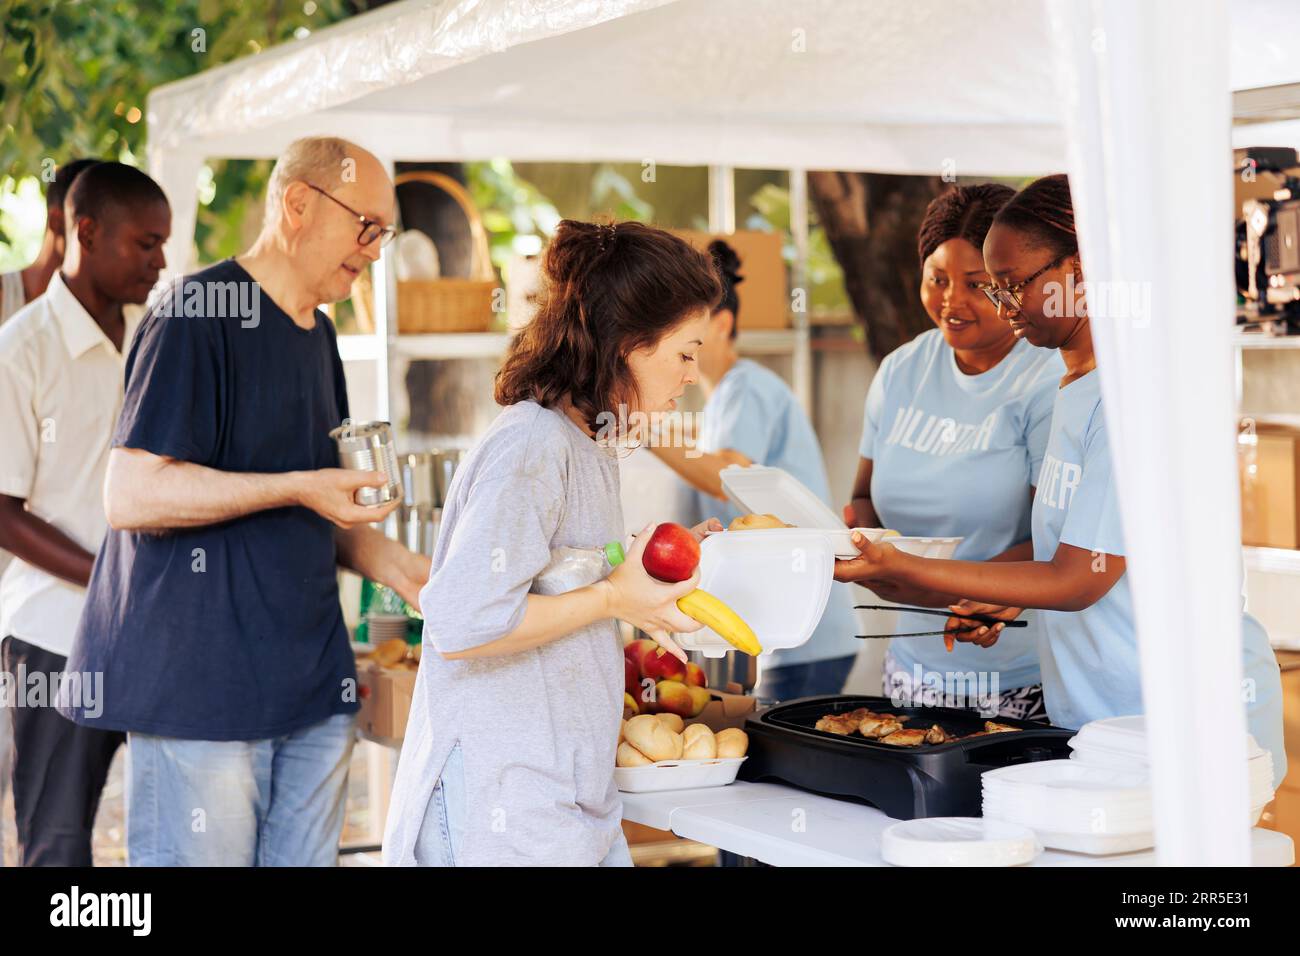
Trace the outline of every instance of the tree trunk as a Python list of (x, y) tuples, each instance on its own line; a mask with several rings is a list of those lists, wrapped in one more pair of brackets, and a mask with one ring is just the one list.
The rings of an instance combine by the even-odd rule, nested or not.
[(830, 171), (808, 172), (809, 193), (832, 250), (844, 274), (846, 290), (858, 319), (865, 326), (867, 347), (878, 360), (932, 325), (918, 301), (920, 269), (916, 254), (916, 236), (927, 204), (946, 188), (940, 178)]

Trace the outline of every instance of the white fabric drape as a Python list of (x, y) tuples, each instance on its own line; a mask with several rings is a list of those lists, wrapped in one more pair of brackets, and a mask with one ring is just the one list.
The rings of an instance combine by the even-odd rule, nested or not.
[[(1219, 0), (1053, 0), (1050, 4), (1067, 138), (1068, 164), (1122, 517), (1137, 624), (1151, 762), (1158, 856), (1164, 865), (1248, 865), (1248, 799), (1241, 659), (1239, 494), (1234, 461), (1232, 210), (1227, 13)], [(1150, 292), (1149, 314), (1120, 306)], [(1104, 300), (1114, 314), (1098, 315)]]

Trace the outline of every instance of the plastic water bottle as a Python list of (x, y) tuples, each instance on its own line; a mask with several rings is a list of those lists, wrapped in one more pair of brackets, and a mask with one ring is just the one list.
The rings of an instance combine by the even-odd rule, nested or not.
[(623, 562), (625, 555), (622, 543), (613, 540), (601, 548), (583, 548), (565, 547), (553, 549), (549, 563), (534, 579), (530, 592), (543, 595), (556, 595), (566, 593), (595, 583), (606, 578), (618, 564)]

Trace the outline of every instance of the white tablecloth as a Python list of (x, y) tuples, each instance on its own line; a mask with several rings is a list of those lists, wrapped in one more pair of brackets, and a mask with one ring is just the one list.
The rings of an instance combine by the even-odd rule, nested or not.
[[(680, 836), (776, 866), (885, 866), (880, 852), (882, 831), (895, 821), (876, 808), (843, 800), (820, 796), (780, 784), (738, 782), (722, 788), (639, 794), (623, 793), (625, 819), (668, 831)], [(1100, 857), (1046, 849), (1034, 862), (1033, 866), (1150, 866), (1155, 864), (1155, 851)], [(1292, 839), (1281, 833), (1257, 828), (1252, 831), (1252, 863), (1257, 866), (1289, 866), (1295, 861)]]

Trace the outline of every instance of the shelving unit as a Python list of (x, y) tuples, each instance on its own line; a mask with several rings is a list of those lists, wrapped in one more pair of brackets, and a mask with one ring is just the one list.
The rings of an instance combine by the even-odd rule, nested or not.
[(1290, 574), (1300, 574), (1300, 550), (1249, 546), (1243, 546), (1243, 554), (1245, 566), (1248, 571), (1257, 571), (1267, 573)]
[(1234, 338), (1234, 344), (1239, 349), (1300, 350), (1300, 335), (1284, 336), (1275, 336), (1258, 333), (1237, 332)]
[[(512, 334), (487, 332), (408, 335), (390, 337), (386, 342), (389, 358), (399, 355), (409, 360), (440, 360), (498, 358), (504, 355), (512, 338)], [(799, 329), (742, 331), (738, 334), (738, 348), (741, 353), (753, 356), (772, 355), (793, 355), (801, 346)], [(384, 353), (380, 342), (375, 335), (347, 335), (339, 337), (339, 350), (344, 361), (374, 361)]]
[[(1244, 385), (1243, 350), (1300, 350), (1300, 336), (1274, 336), (1257, 333), (1246, 333), (1238, 331), (1234, 336), (1235, 356), (1235, 375), (1237, 407), (1241, 409)], [(1270, 574), (1300, 575), (1300, 550), (1260, 547), (1243, 545), (1243, 562), (1246, 570)]]
[[(394, 361), (429, 360), (498, 359), (504, 355), (512, 336), (503, 332), (396, 335), (396, 284), (392, 267), (394, 251), (388, 246), (374, 267), (376, 327), (374, 333), (339, 336), (339, 352), (345, 362), (375, 362), (379, 364), (377, 406), (381, 418), (390, 418), (394, 400), (390, 392), (391, 368)], [(777, 330), (740, 330), (737, 350), (748, 356), (790, 356), (792, 360), (791, 386), (806, 413), (811, 413), (812, 399), (811, 334), (807, 314), (792, 313), (790, 328)], [(804, 287), (807, 274), (808, 208), (805, 170), (789, 170), (792, 232), (796, 252), (792, 272), (792, 286)], [(716, 233), (734, 232), (734, 169), (717, 165), (709, 169), (709, 229)]]

